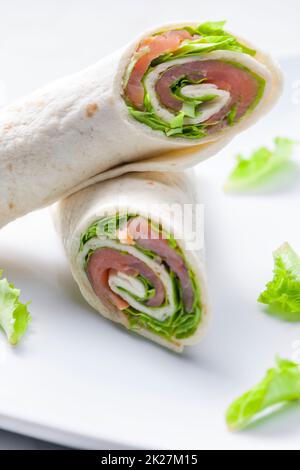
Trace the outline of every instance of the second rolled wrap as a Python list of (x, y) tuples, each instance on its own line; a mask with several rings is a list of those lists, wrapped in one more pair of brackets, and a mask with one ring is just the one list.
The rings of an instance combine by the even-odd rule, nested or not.
[(281, 90), (281, 74), (270, 57), (224, 30), (220, 23), (185, 24), (162, 26), (145, 34), (130, 46), (104, 59), (83, 71), (46, 86), (27, 97), (1, 110), (0, 115), (0, 227), (20, 216), (50, 204), (90, 184), (133, 171), (172, 171), (189, 167), (215, 154), (238, 133), (253, 124), (274, 105)]
[[(107, 318), (121, 324), (127, 328), (156, 342), (176, 351), (181, 351), (185, 345), (192, 344), (198, 341), (205, 331), (208, 313), (202, 241), (203, 221), (197, 210), (197, 200), (191, 177), (177, 174), (169, 175), (157, 173), (125, 175), (87, 188), (62, 201), (57, 208), (56, 219), (73, 275), (83, 295), (89, 304)], [(191, 237), (190, 228), (187, 233), (183, 230), (183, 223), (195, 228), (195, 238)], [(188, 212), (189, 221), (184, 220), (185, 208)]]

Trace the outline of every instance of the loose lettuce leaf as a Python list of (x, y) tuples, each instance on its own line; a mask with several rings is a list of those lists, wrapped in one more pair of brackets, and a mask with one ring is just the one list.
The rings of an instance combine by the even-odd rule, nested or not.
[[(4, 330), (9, 342), (13, 345), (17, 344), (26, 331), (31, 318), (28, 309), (28, 304), (22, 304), (19, 300), (20, 290), (16, 289), (13, 284), (10, 283), (4, 278), (0, 280), (0, 327)], [(0, 272), (0, 277), (2, 276), (2, 272)]]
[(288, 321), (300, 321), (300, 259), (296, 253), (287, 242), (278, 249), (278, 250), (274, 252), (274, 260), (275, 264), (274, 271), (274, 279), (267, 284), (266, 289), (259, 297), (258, 301), (269, 306), (269, 313), (282, 319)]
[(270, 151), (267, 147), (262, 147), (254, 151), (252, 155), (247, 159), (240, 155), (237, 156), (237, 165), (229, 177), (224, 190), (233, 191), (241, 191), (253, 188), (265, 182), (275, 172), (281, 169), (290, 159), (292, 155), (295, 142), (290, 139), (278, 137), (274, 139), (275, 149)]
[(280, 358), (276, 358), (276, 363), (274, 368), (268, 370), (263, 380), (231, 404), (226, 413), (226, 420), (230, 430), (239, 430), (245, 427), (252, 422), (254, 418), (257, 418), (260, 413), (269, 408), (279, 404), (300, 399), (300, 369), (299, 364)]

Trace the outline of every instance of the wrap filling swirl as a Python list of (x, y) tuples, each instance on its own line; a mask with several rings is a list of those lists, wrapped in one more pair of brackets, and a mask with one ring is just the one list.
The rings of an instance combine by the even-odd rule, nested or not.
[(201, 321), (201, 302), (200, 287), (191, 268), (188, 264), (182, 250), (173, 236), (151, 221), (139, 215), (127, 215), (118, 214), (97, 220), (82, 234), (80, 248), (87, 278), (95, 294), (108, 309), (116, 310), (127, 318), (129, 328), (133, 330), (146, 329), (167, 339), (187, 338), (193, 335)]
[(192, 139), (202, 139), (236, 124), (256, 107), (264, 95), (266, 82), (269, 77), (268, 70), (255, 59), (256, 51), (251, 49), (223, 29), (224, 21), (215, 23), (206, 23), (196, 27), (187, 26), (180, 29), (162, 31), (145, 38), (139, 43), (128, 64), (123, 79), (123, 96), (132, 117), (144, 124), (171, 137), (182, 137)]

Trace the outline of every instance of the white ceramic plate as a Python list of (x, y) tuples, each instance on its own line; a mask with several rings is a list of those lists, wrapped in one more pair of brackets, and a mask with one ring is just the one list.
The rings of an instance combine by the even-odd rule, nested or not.
[[(295, 164), (276, 186), (252, 195), (230, 196), (224, 194), (222, 186), (233, 164), (233, 155), (240, 151), (247, 152), (264, 143), (269, 144), (274, 136), (281, 135), (299, 139), (300, 115), (300, 96), (293, 87), (298, 77), (300, 56), (281, 60), (287, 79), (285, 94), (276, 110), (256, 126), (238, 138), (218, 156), (197, 168), (202, 199), (206, 209), (206, 235), (209, 287), (214, 316), (208, 335), (202, 344), (186, 350), (181, 357), (131, 334), (103, 319), (85, 303), (71, 277), (62, 249), (54, 231), (48, 210), (40, 211), (14, 223), (0, 232), (0, 264), (8, 278), (21, 288), (23, 301), (32, 299), (31, 309), (33, 320), (28, 333), (18, 347), (12, 348), (6, 344), (4, 337), (0, 336), (0, 427), (60, 443), (83, 448), (192, 448), (196, 449), (299, 448), (300, 430), (300, 405), (295, 405), (247, 431), (237, 434), (229, 434), (224, 423), (224, 413), (231, 400), (256, 382), (272, 364), (276, 353), (295, 358), (300, 337), (300, 325), (283, 323), (264, 314), (256, 299), (272, 272), (272, 250), (287, 240), (300, 252), (299, 185), (300, 167)], [(297, 150), (295, 160), (300, 156)]]

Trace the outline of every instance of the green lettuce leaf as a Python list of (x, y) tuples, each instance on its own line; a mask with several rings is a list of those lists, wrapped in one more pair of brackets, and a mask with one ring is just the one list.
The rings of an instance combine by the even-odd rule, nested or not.
[(150, 127), (155, 130), (159, 130), (160, 131), (165, 132), (166, 129), (169, 129), (169, 124), (161, 119), (160, 117), (156, 115), (152, 112), (146, 111), (141, 111), (137, 110), (130, 106), (128, 106), (129, 113), (138, 121), (149, 126)]
[(237, 105), (234, 105), (229, 112), (227, 116), (227, 121), (230, 126), (234, 125), (237, 112)]
[(244, 44), (240, 43), (237, 38), (224, 30), (225, 23), (227, 22), (223, 21), (221, 22), (207, 22), (202, 24), (195, 28), (186, 27), (185, 29), (189, 31), (193, 35), (200, 35), (199, 39), (185, 40), (179, 48), (175, 51), (164, 54), (152, 61), (151, 65), (154, 66), (167, 61), (172, 60), (175, 58), (182, 58), (186, 56), (191, 55), (206, 53), (218, 50), (231, 50), (231, 51), (244, 53), (248, 55), (255, 56), (256, 54), (256, 50), (250, 48)]
[(290, 139), (277, 137), (274, 141), (275, 146), (274, 150), (270, 150), (266, 147), (262, 147), (254, 151), (252, 155), (247, 159), (240, 155), (237, 156), (237, 163), (235, 168), (229, 177), (224, 190), (233, 191), (241, 191), (257, 187), (264, 182), (277, 171), (283, 168), (286, 163), (290, 160), (293, 152), (295, 142)]
[[(128, 105), (128, 109), (131, 115), (137, 120), (143, 124), (145, 124), (154, 130), (158, 130), (164, 132), (167, 136), (176, 135), (176, 137), (183, 137), (192, 139), (196, 139), (201, 138), (207, 135), (205, 131), (204, 126), (198, 125), (192, 125), (182, 126), (182, 115), (180, 115), (178, 122), (180, 124), (179, 127), (171, 127), (171, 124), (164, 121), (152, 112), (146, 111), (138, 111)], [(173, 126), (176, 122), (174, 119)]]
[(116, 239), (117, 235), (117, 231), (122, 227), (124, 223), (128, 221), (133, 215), (127, 214), (120, 214), (118, 213), (114, 216), (110, 216), (104, 217), (96, 221), (91, 225), (87, 229), (82, 235), (80, 241), (80, 252), (86, 243), (93, 238), (100, 236), (104, 236), (111, 239)]
[(259, 296), (258, 301), (269, 306), (270, 308), (268, 313), (272, 315), (287, 321), (300, 321), (300, 258), (287, 242), (278, 249), (278, 250), (274, 252), (274, 260), (275, 264), (274, 271), (274, 279), (268, 283), (264, 292)]
[(196, 30), (198, 32), (205, 35), (219, 34), (223, 34), (224, 32), (224, 27), (226, 23), (225, 19), (224, 21), (210, 22), (206, 22), (199, 25)]
[(196, 116), (196, 110), (197, 104), (194, 102), (183, 102), (182, 111), (183, 115), (191, 118), (195, 118)]
[(260, 413), (267, 409), (283, 403), (300, 399), (300, 369), (299, 364), (284, 359), (276, 358), (276, 364), (274, 368), (268, 370), (263, 380), (231, 404), (227, 410), (226, 417), (227, 424), (230, 430), (239, 430), (245, 427), (258, 417)]
[(234, 36), (224, 30), (224, 27), (227, 21), (221, 21), (217, 22), (207, 22), (202, 24), (198, 26), (197, 31), (201, 34), (207, 36), (224, 36), (228, 38), (232, 38), (234, 41), (229, 48), (229, 49), (233, 50), (237, 52), (242, 52), (252, 56), (256, 56), (256, 50), (250, 48), (244, 44), (240, 43)]
[(173, 129), (178, 129), (176, 128), (182, 129), (183, 125), (183, 122), (185, 115), (184, 111), (180, 111), (174, 118), (170, 123), (170, 128)]
[(169, 53), (166, 61), (166, 56), (161, 56), (160, 60), (157, 61), (157, 63), (161, 63), (175, 58), (182, 58), (189, 55), (193, 55), (201, 53), (206, 53), (222, 49), (230, 49), (230, 46), (237, 45), (235, 39), (230, 37), (222, 37), (218, 36), (216, 37), (212, 37), (202, 38), (198, 40), (189, 41), (185, 41), (182, 46), (177, 49), (170, 57)]
[(152, 67), (172, 60), (202, 54), (206, 54), (210, 52), (221, 50), (227, 50), (237, 52), (246, 53), (252, 56), (256, 54), (256, 51), (248, 49), (237, 42), (234, 37), (225, 36), (227, 37), (212, 37), (202, 38), (198, 40), (188, 40), (184, 41), (182, 45), (175, 51), (171, 53), (167, 53), (160, 56), (155, 59), (150, 63)]
[[(13, 345), (17, 344), (26, 331), (31, 318), (28, 309), (29, 303), (23, 305), (19, 300), (20, 290), (16, 289), (13, 284), (10, 283), (4, 278), (0, 280), (0, 327), (4, 330), (9, 342)], [(2, 276), (2, 272), (0, 270), (0, 277)]]

